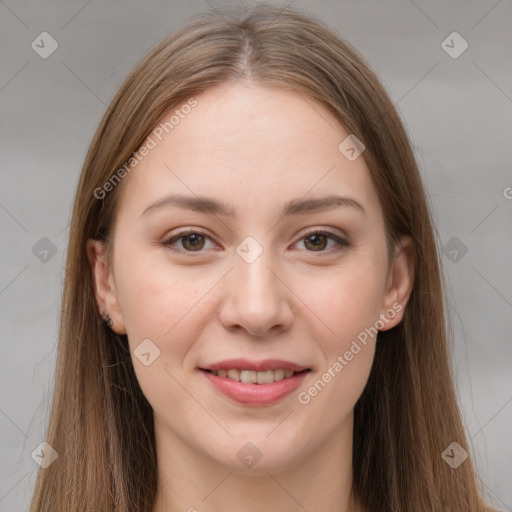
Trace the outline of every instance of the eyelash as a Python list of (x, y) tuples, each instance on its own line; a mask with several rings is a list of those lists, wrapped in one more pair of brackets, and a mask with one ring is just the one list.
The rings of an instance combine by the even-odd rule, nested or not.
[[(339, 244), (335, 247), (330, 249), (318, 251), (310, 251), (306, 250), (306, 252), (315, 253), (324, 253), (331, 254), (340, 250), (351, 246), (350, 243), (337, 235), (331, 232), (323, 230), (317, 230), (313, 229), (305, 233), (298, 242), (300, 242), (314, 235), (323, 235)], [(178, 249), (172, 246), (173, 243), (189, 235), (196, 234), (203, 236), (211, 240), (211, 238), (205, 233), (199, 230), (188, 230), (174, 235), (162, 243), (162, 246), (181, 253), (187, 253), (191, 255), (200, 254), (205, 251), (189, 251), (185, 249)]]

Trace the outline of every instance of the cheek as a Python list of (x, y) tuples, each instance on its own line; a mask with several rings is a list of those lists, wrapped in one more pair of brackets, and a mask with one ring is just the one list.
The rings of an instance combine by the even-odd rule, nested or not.
[(197, 269), (182, 269), (172, 266), (162, 258), (158, 261), (152, 261), (147, 257), (133, 255), (118, 262), (116, 279), (118, 283), (119, 301), (132, 351), (142, 340), (149, 338), (164, 352), (172, 352), (175, 357), (187, 350), (189, 342), (202, 329), (201, 318), (205, 321), (210, 317), (204, 312), (208, 305), (208, 290), (213, 284), (213, 276), (209, 276)]
[(377, 330), (375, 324), (379, 317), (380, 291), (378, 273), (366, 268), (366, 271), (339, 272), (336, 279), (330, 279), (325, 293), (311, 294), (310, 299), (314, 305), (311, 309), (321, 312), (323, 321), (329, 328), (319, 327), (314, 334), (322, 355), (322, 360), (314, 375), (298, 390), (297, 401), (316, 425), (319, 431), (335, 429), (349, 415), (364, 389), (372, 366), (374, 356)]
[[(190, 398), (180, 385), (183, 380), (183, 365), (188, 353), (211, 317), (211, 301), (207, 293), (214, 283), (214, 276), (205, 274), (201, 275), (196, 271), (175, 269), (168, 263), (150, 264), (132, 256), (117, 265), (117, 278), (121, 309), (127, 332), (131, 355), (136, 376), (143, 393), (156, 411), (167, 411), (171, 405), (176, 410), (190, 406)], [(137, 357), (149, 353), (149, 357)], [(138, 347), (145, 347), (143, 351)]]
[(332, 353), (325, 367), (297, 392), (297, 400), (299, 409), (308, 420), (313, 431), (322, 432), (327, 435), (342, 425), (351, 414), (366, 385), (371, 368), (375, 351), (375, 342), (364, 344), (356, 339)]
[[(303, 288), (304, 292), (305, 302), (322, 319), (314, 334), (322, 354), (322, 362), (316, 373), (314, 380), (310, 379), (299, 391), (297, 398), (299, 403), (311, 412), (317, 411), (320, 429), (322, 421), (327, 421), (333, 427), (345, 417), (355, 405), (366, 384), (373, 360), (381, 300), (382, 269), (378, 264), (366, 262), (361, 258), (356, 264), (339, 268), (320, 282), (322, 286), (313, 288), (311, 283)], [(325, 419), (325, 410), (330, 410), (330, 420)]]
[(301, 277), (300, 292), (305, 305), (310, 308), (323, 323), (323, 339), (329, 331), (332, 338), (329, 343), (330, 348), (343, 343), (357, 336), (361, 331), (375, 323), (379, 316), (382, 298), (382, 291), (381, 282), (383, 278), (380, 269), (376, 265), (365, 264), (361, 261), (356, 264), (341, 266), (325, 273), (322, 277), (315, 276), (305, 279)]
[[(344, 374), (339, 380), (350, 379), (358, 380), (358, 376), (366, 374), (372, 362), (377, 330), (374, 325), (378, 319), (378, 315), (380, 300), (378, 288), (373, 281), (366, 276), (366, 283), (363, 276), (352, 276), (348, 279), (341, 281), (337, 287), (333, 287), (328, 295), (323, 299), (325, 302), (323, 308), (328, 319), (328, 325), (334, 333), (329, 339), (323, 336), (323, 349), (326, 367), (338, 375)], [(341, 363), (342, 367), (335, 363)]]

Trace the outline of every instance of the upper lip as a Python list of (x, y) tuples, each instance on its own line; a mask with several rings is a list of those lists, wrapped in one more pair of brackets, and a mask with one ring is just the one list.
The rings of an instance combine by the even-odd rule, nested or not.
[(309, 368), (300, 365), (289, 361), (278, 359), (267, 359), (259, 361), (252, 361), (241, 358), (233, 359), (225, 360), (205, 366), (200, 367), (200, 369), (213, 371), (234, 369), (255, 371), (274, 370), (280, 369), (298, 372), (309, 369)]

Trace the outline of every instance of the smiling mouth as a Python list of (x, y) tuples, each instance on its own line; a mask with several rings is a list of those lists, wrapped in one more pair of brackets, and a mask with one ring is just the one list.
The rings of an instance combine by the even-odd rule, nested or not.
[(269, 384), (290, 378), (295, 375), (305, 373), (311, 370), (307, 369), (296, 372), (292, 370), (277, 369), (273, 370), (272, 369), (260, 371), (237, 369), (221, 369), (216, 371), (205, 369), (202, 370), (206, 372), (222, 378), (226, 378), (236, 382), (239, 382), (249, 384)]

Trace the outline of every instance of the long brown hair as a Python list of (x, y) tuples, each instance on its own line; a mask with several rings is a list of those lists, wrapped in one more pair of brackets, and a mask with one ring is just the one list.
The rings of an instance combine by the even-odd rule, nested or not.
[(371, 512), (444, 511), (481, 512), (487, 510), (480, 497), (470, 457), (454, 470), (440, 455), (454, 441), (469, 451), (455, 395), (448, 353), (442, 279), (430, 209), (410, 143), (395, 108), (374, 73), (354, 49), (320, 21), (297, 10), (258, 3), (248, 8), (225, 8), (197, 16), (151, 51), (132, 71), (113, 100), (97, 130), (84, 163), (74, 203), (64, 284), (55, 388), (47, 440), (60, 456), (49, 468), (40, 470), (30, 512), (129, 512), (151, 512), (157, 487), (157, 468), (152, 411), (139, 386), (131, 362), (126, 336), (117, 335), (103, 325), (96, 302), (85, 246), (87, 238), (102, 239), (110, 246), (119, 194), (128, 177), (98, 200), (98, 192), (129, 161), (164, 115), (215, 84), (242, 79), (257, 84), (297, 91), (305, 98), (318, 101), (336, 116), (342, 126), (365, 144), (364, 156), (382, 205), (389, 242), (396, 241), (401, 233), (412, 236), (415, 246), (415, 283), (401, 323), (391, 330), (379, 333), (373, 367), (367, 385), (355, 408), (353, 463), (353, 492), (362, 505)]

